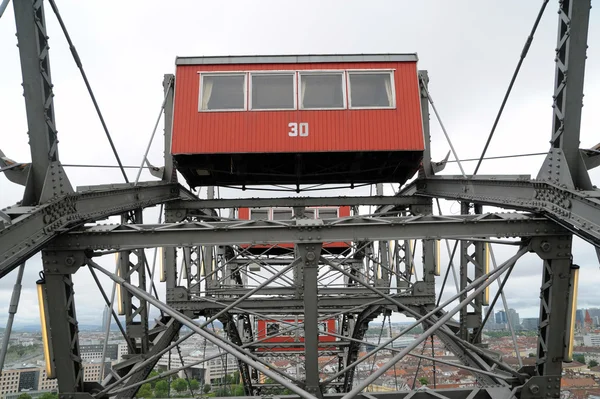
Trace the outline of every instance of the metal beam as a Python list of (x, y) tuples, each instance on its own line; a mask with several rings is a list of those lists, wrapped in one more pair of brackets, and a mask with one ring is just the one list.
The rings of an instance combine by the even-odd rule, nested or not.
[(177, 173), (174, 164), (171, 152), (172, 138), (172, 132), (174, 96), (175, 76), (171, 74), (165, 74), (163, 81), (163, 88), (165, 96), (164, 113), (164, 162), (165, 164), (163, 174), (163, 180), (173, 183), (173, 182), (177, 182)]
[(61, 393), (69, 393), (82, 392), (84, 388), (84, 371), (79, 350), (77, 320), (75, 309), (72, 275), (68, 274), (49, 272), (50, 268), (46, 270), (43, 287), (48, 311), (46, 316), (51, 337), (52, 352), (54, 356), (53, 362), (55, 366), (58, 387)]
[(318, 398), (322, 398), (322, 392), (319, 384), (320, 378), (319, 355), (319, 338), (318, 317), (319, 313), (318, 296), (318, 268), (321, 249), (321, 244), (299, 244), (297, 248), (298, 253), (302, 260), (300, 263), (302, 268), (302, 294), (305, 312), (303, 321), (304, 329), (304, 340), (305, 376), (306, 390)]
[(553, 120), (550, 151), (539, 173), (538, 178), (562, 186), (587, 190), (592, 189), (592, 185), (579, 149), (580, 143), (580, 131), (585, 69), (585, 65), (591, 0), (560, 0), (558, 34), (555, 59), (556, 63), (553, 99)]
[(24, 208), (25, 212), (14, 216), (11, 224), (0, 230), (0, 279), (40, 250), (58, 235), (83, 223), (101, 219), (135, 209), (151, 206), (178, 198), (186, 193), (184, 189), (176, 184), (156, 183), (146, 183), (135, 187), (129, 185), (101, 186), (89, 187), (86, 192), (80, 192), (68, 195), (58, 200), (33, 208)]
[(414, 194), (458, 200), (464, 200), (503, 208), (524, 210), (534, 212), (541, 212), (578, 236), (596, 246), (600, 246), (600, 190), (579, 191), (536, 180), (531, 180), (528, 175), (510, 177), (506, 176), (448, 176), (419, 179), (403, 190), (403, 194)]
[(492, 275), (477, 288), (464, 300), (457, 306), (448, 312), (441, 318), (425, 331), (409, 345), (397, 354), (387, 363), (381, 367), (343, 396), (342, 399), (348, 399), (353, 398), (364, 389), (383, 374), (396, 363), (416, 347), (424, 340), (442, 326), (456, 313), (464, 306), (471, 301), (504, 272), (516, 262), (527, 250), (521, 249), (518, 253), (497, 269), (492, 272), (497, 274)]
[[(394, 299), (394, 303), (376, 295), (345, 296), (323, 296), (319, 297), (319, 308), (324, 310), (329, 309), (335, 310), (340, 309), (349, 309), (361, 306), (367, 306), (377, 299), (379, 305), (388, 306), (395, 306), (396, 301), (406, 305), (418, 306), (433, 303), (435, 299), (435, 295), (420, 295), (417, 293), (413, 294), (401, 296), (389, 295)], [(238, 313), (241, 311), (254, 311), (262, 313), (277, 314), (300, 314), (304, 313), (303, 303), (302, 299), (294, 298), (280, 298), (274, 297), (268, 298), (248, 298), (236, 305), (232, 313)], [(168, 301), (169, 305), (180, 311), (192, 311), (199, 314), (215, 310), (220, 310), (234, 303), (235, 298), (219, 298), (219, 303), (212, 301), (205, 301), (200, 298), (196, 300)]]
[(355, 218), (323, 220), (320, 226), (303, 226), (295, 221), (249, 221), (205, 222), (155, 225), (102, 225), (87, 227), (79, 231), (72, 232), (57, 239), (51, 246), (67, 250), (75, 248), (96, 250), (145, 248), (162, 246), (167, 247), (206, 245), (257, 243), (275, 244), (280, 243), (333, 242), (347, 241), (376, 240), (439, 238), (460, 239), (476, 236), (515, 237), (557, 235), (565, 233), (561, 228), (543, 218), (522, 214), (485, 214), (481, 215), (465, 215), (448, 217), (431, 215), (425, 216), (374, 218)]
[(170, 204), (167, 208), (169, 210), (183, 210), (218, 209), (253, 207), (301, 207), (324, 206), (350, 206), (371, 205), (375, 206), (388, 205), (402, 206), (419, 205), (425, 205), (429, 203), (427, 199), (411, 196), (341, 196), (339, 197), (295, 197), (273, 198), (238, 198), (230, 199), (226, 198), (214, 199), (204, 199), (176, 201)]
[(32, 161), (23, 199), (23, 205), (37, 205), (43, 203), (56, 196), (67, 194), (73, 191), (67, 176), (59, 163), (57, 131), (54, 114), (53, 93), (53, 87), (50, 70), (48, 36), (46, 29), (43, 1), (31, 0), (23, 0), (13, 2), (23, 83), (31, 157)]
[[(149, 351), (143, 355), (145, 359), (153, 359), (144, 365), (136, 358), (132, 360), (126, 360), (116, 367), (119, 376), (123, 376), (130, 372), (133, 372), (131, 376), (126, 379), (124, 385), (130, 389), (120, 393), (116, 398), (130, 398), (134, 397), (140, 387), (135, 384), (146, 379), (161, 357), (152, 357), (170, 344), (177, 335), (181, 327), (181, 323), (173, 318), (165, 317), (160, 322), (158, 326), (160, 331), (153, 340)], [(105, 380), (103, 385), (106, 386), (113, 382), (113, 377)]]
[(190, 318), (176, 311), (171, 307), (155, 299), (145, 291), (138, 288), (128, 283), (123, 279), (104, 269), (93, 262), (87, 261), (90, 265), (121, 285), (124, 288), (130, 291), (136, 296), (149, 302), (186, 326), (196, 333), (212, 343), (253, 367), (269, 377), (279, 382), (284, 386), (306, 399), (315, 399), (315, 397), (282, 377), (275, 372), (256, 361), (253, 356), (242, 352), (240, 348), (233, 345), (222, 340), (217, 336), (201, 328)]
[[(566, 329), (572, 298), (569, 298), (572, 268), (571, 251), (572, 237), (568, 235), (547, 240), (535, 239), (531, 244), (532, 248), (543, 260), (542, 282), (540, 293), (540, 310), (537, 361), (537, 375), (542, 376), (560, 377), (562, 372), (562, 364), (566, 350), (567, 338), (570, 334)], [(554, 390), (557, 394), (560, 390)]]

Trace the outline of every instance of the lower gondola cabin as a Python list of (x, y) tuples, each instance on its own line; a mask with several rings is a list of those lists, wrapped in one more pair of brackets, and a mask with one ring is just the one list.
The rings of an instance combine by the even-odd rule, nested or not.
[[(304, 343), (304, 332), (302, 328), (291, 331), (286, 331), (298, 326), (303, 323), (303, 319), (283, 319), (283, 324), (281, 321), (265, 319), (259, 319), (257, 322), (256, 330), (257, 341), (263, 343), (270, 344), (270, 347), (263, 348), (259, 348), (258, 351), (272, 352), (293, 351), (303, 351), (304, 347), (300, 345), (295, 346), (294, 343)], [(336, 319), (330, 319), (319, 322), (318, 326), (320, 333), (318, 339), (320, 343), (325, 343), (336, 342), (337, 338), (334, 336), (325, 334), (325, 332), (336, 334)], [(281, 346), (275, 346), (275, 350), (272, 344), (281, 344)]]
[[(267, 207), (263, 208), (238, 208), (238, 218), (242, 220), (290, 220), (297, 216), (294, 212), (293, 208), (287, 207)], [(348, 217), (351, 216), (351, 206), (322, 206), (320, 207), (309, 207), (303, 210), (303, 217), (311, 219), (327, 219)], [(273, 255), (279, 255), (293, 250), (295, 244), (289, 243), (281, 243), (276, 245), (256, 244), (251, 245), (246, 244), (240, 246), (252, 254)], [(322, 244), (324, 252), (332, 254), (343, 254), (349, 252), (351, 245), (349, 242), (326, 242)]]

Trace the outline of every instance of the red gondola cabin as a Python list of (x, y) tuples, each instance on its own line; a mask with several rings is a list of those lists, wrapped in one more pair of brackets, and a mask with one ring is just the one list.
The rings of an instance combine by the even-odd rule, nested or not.
[(424, 144), (416, 54), (382, 54), (376, 55), (193, 57), (177, 57), (172, 146), (171, 150), (180, 171), (192, 187), (207, 185), (228, 185), (404, 182), (416, 172), (421, 161)]
[[(270, 344), (282, 344), (282, 346), (277, 348), (277, 352), (286, 351), (292, 351), (303, 350), (303, 346), (292, 346), (294, 342), (304, 343), (303, 329), (301, 328), (287, 333), (285, 329), (290, 329), (304, 322), (302, 319), (284, 319), (285, 324), (278, 321), (265, 319), (259, 319), (257, 322), (257, 340)], [(319, 322), (318, 327), (320, 332), (337, 333), (336, 328), (336, 319), (330, 319)], [(334, 342), (338, 339), (334, 336), (320, 333), (318, 338), (319, 342)], [(259, 348), (258, 351), (262, 351), (273, 352), (273, 348)], [(265, 339), (268, 335), (273, 337)]]
[[(238, 218), (244, 220), (291, 220), (294, 215), (293, 209), (289, 207), (281, 207), (273, 208), (239, 208), (238, 213)], [(304, 217), (312, 219), (324, 219), (349, 217), (351, 213), (350, 206), (330, 206), (328, 207), (309, 207), (304, 210)], [(247, 248), (250, 253), (259, 253), (265, 255), (272, 255), (281, 253), (294, 248), (294, 244), (290, 243), (283, 243), (276, 246), (260, 244), (249, 245), (247, 244), (241, 245), (242, 248)], [(349, 250), (351, 246), (349, 242), (325, 242), (322, 247), (329, 253), (336, 254), (344, 253)]]

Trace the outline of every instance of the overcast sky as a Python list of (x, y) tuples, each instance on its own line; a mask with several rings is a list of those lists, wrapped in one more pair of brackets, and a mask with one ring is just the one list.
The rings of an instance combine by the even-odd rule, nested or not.
[[(218, 2), (179, 1), (175, 2), (71, 1), (56, 1), (85, 68), (124, 164), (139, 165), (163, 98), (162, 85), (163, 73), (174, 73), (175, 56), (342, 53), (419, 53), (419, 68), (429, 70), (430, 91), (461, 159), (479, 156), (523, 46), (542, 1), (376, 1), (236, 1)], [(550, 134), (558, 1), (550, 1), (487, 156), (518, 154), (547, 151)], [(49, 7), (46, 11), (59, 140), (60, 160), (65, 164), (116, 164), (66, 42)], [(18, 161), (30, 161), (20, 66), (11, 4), (0, 21), (0, 146), (6, 155)], [(598, 7), (591, 10), (581, 147), (588, 148), (600, 142), (596, 126), (600, 125), (600, 17)], [(533, 254), (521, 260), (505, 290), (511, 307), (518, 309), (523, 317), (537, 317), (541, 263)], [(574, 259), (582, 266), (579, 307), (600, 306), (597, 290), (600, 279), (596, 257), (591, 246), (576, 239)], [(102, 301), (86, 269), (75, 275), (76, 297), (78, 320), (85, 324), (100, 324)], [(17, 324), (37, 323), (38, 317), (34, 286), (41, 262), (38, 255), (28, 262)], [(484, 162), (479, 174), (537, 174), (543, 157), (536, 157)], [(73, 186), (123, 182), (119, 170), (66, 168)], [(5, 207), (20, 200), (23, 190), (0, 175), (0, 207)], [(441, 159), (450, 149), (437, 123), (432, 119), (432, 151), (434, 159)], [(0, 323), (4, 323), (15, 274), (0, 280)], [(162, 165), (162, 141), (157, 139), (149, 155), (153, 164)], [(459, 212), (458, 203), (445, 203), (447, 212)], [(511, 255), (498, 247), (499, 261)], [(453, 164), (443, 174), (459, 173)], [(466, 172), (471, 173), (475, 163), (466, 163)], [(592, 180), (598, 181), (599, 173), (592, 170)], [(145, 220), (155, 221), (156, 211)], [(135, 170), (129, 170), (130, 179), (135, 177)], [(153, 179), (148, 173), (141, 178)]]

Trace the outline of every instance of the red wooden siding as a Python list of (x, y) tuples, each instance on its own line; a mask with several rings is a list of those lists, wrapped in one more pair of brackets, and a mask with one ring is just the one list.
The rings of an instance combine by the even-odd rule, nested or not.
[[(299, 337), (297, 342), (294, 336), (278, 336), (265, 339), (267, 336), (267, 323), (275, 323), (280, 324), (280, 328), (284, 329), (292, 327), (288, 324), (277, 322), (279, 321), (262, 319), (257, 321), (257, 340), (261, 340), (261, 342), (270, 343), (289, 343), (298, 342), (303, 343), (304, 341), (304, 337)], [(336, 334), (336, 320), (334, 319), (325, 320), (327, 332)], [(320, 333), (318, 338), (319, 342), (334, 342), (338, 339), (334, 336)], [(295, 351), (304, 347), (298, 347), (288, 346), (286, 347), (277, 348), (277, 352), (286, 351)], [(292, 324), (296, 323), (296, 319), (284, 319), (284, 321)], [(271, 351), (271, 348), (259, 348), (258, 351)], [(299, 320), (299, 324), (304, 321)], [(321, 348), (320, 349), (325, 350), (325, 348)]]
[[(172, 154), (258, 153), (265, 153), (349, 151), (422, 151), (424, 147), (416, 62), (378, 62), (372, 63), (269, 64), (187, 65), (177, 65), (172, 148)], [(292, 110), (262, 111), (198, 112), (200, 72), (223, 71), (308, 70), (354, 70), (394, 69), (396, 109)], [(288, 137), (289, 122), (309, 123), (309, 137)]]

